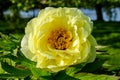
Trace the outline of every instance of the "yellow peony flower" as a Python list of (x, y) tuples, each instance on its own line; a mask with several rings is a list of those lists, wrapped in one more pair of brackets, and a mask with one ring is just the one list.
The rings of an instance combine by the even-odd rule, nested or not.
[(93, 25), (93, 24), (89, 17), (83, 14), (79, 9), (75, 8), (55, 8), (49, 7), (40, 11), (39, 15), (35, 18), (28, 22), (27, 26), (25, 29), (25, 35), (22, 40), (21, 45), (21, 50), (26, 57), (31, 60), (37, 62), (36, 67), (38, 68), (45, 69), (51, 72), (57, 72), (66, 68), (71, 65), (73, 65), (84, 62), (90, 62), (94, 61), (96, 53), (95, 47), (96, 43), (95, 39), (92, 37), (91, 33)]

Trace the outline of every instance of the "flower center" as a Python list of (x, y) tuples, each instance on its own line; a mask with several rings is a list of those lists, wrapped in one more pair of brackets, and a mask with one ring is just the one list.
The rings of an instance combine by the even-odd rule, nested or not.
[(66, 29), (60, 28), (59, 29), (52, 31), (51, 32), (51, 33), (48, 39), (48, 43), (54, 48), (60, 50), (66, 50), (70, 45), (72, 41), (72, 36), (70, 32), (65, 30)]

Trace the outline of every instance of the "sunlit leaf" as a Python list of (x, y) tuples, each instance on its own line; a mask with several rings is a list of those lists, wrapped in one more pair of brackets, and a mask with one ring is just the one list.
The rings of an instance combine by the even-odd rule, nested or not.
[(113, 48), (108, 50), (109, 55), (110, 55), (108, 60), (107, 60), (106, 64), (108, 64), (108, 66), (105, 66), (110, 70), (120, 70), (120, 49), (115, 49)]
[(55, 80), (80, 80), (76, 78), (68, 75), (64, 72), (66, 71), (62, 71), (58, 73), (57, 73), (55, 77)]
[(27, 69), (19, 69), (13, 66), (12, 66), (5, 62), (1, 62), (2, 66), (2, 67), (4, 70), (12, 75), (13, 75), (17, 77), (18, 76), (25, 77), (31, 74), (31, 72)]
[(79, 73), (74, 76), (75, 77), (81, 80), (116, 80), (120, 79), (120, 77), (113, 76), (105, 75), (99, 75), (88, 73)]
[(72, 76), (83, 68), (86, 64), (87, 63), (82, 63), (80, 64), (74, 65), (67, 68), (66, 71), (67, 74)]
[(37, 68), (35, 68), (31, 67), (31, 71), (35, 77), (36, 76), (37, 78), (41, 77), (50, 76), (52, 75), (47, 71)]

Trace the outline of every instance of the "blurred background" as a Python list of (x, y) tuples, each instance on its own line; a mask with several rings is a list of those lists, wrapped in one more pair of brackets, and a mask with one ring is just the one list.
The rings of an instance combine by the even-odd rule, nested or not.
[[(10, 50), (14, 52), (16, 49), (16, 47), (20, 46), (20, 42), (24, 34), (24, 30), (28, 21), (33, 18), (37, 16), (39, 11), (42, 9), (44, 9), (46, 7), (74, 7), (79, 9), (83, 11), (83, 13), (87, 15), (91, 18), (94, 23), (93, 31), (92, 33), (93, 35), (96, 39), (98, 44), (97, 49), (97, 53), (103, 55), (102, 58), (103, 59), (109, 56), (108, 60), (105, 62), (98, 61), (101, 63), (95, 62), (99, 64), (98, 67), (105, 66), (101, 68), (96, 72), (95, 70), (95, 73), (99, 73), (110, 74), (120, 76), (120, 0), (0, 0), (0, 53), (1, 53), (0, 55), (6, 54), (6, 51), (8, 54)], [(10, 37), (8, 36), (12, 36), (12, 38)], [(18, 43), (14, 43), (14, 41), (16, 42)]]

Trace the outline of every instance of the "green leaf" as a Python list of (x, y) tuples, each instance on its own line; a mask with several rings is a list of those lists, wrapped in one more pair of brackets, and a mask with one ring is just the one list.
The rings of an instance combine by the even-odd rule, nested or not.
[(21, 53), (17, 53), (20, 55), (15, 56), (11, 54), (7, 54), (7, 55), (0, 56), (0, 61), (2, 61), (4, 59), (8, 59), (12, 60), (18, 64), (28, 68), (30, 68), (30, 66), (35, 66), (35, 62), (32, 61), (21, 55), (19, 54)]
[(13, 54), (9, 54), (1, 56), (0, 57), (0, 61), (3, 61), (1, 60), (7, 58), (11, 60), (12, 60), (17, 63), (18, 63), (23, 66), (29, 68), (31, 67), (29, 66), (35, 66), (36, 63), (28, 59), (19, 51), (17, 52), (17, 56), (11, 55)]
[(4, 79), (13, 78), (21, 78), (21, 75), (8, 74), (0, 74), (0, 79)]
[(109, 65), (104, 67), (108, 68), (110, 71), (115, 70), (119, 70), (120, 68), (120, 49), (116, 49), (112, 48), (108, 50), (109, 55), (110, 55), (108, 60), (107, 60), (106, 64), (107, 64)]
[(22, 51), (18, 51), (17, 56), (20, 61), (21, 65), (22, 65), (28, 68), (33, 67), (37, 64), (36, 63), (26, 58), (21, 52)]
[(120, 67), (120, 53), (119, 55), (120, 49), (116, 48), (113, 48), (109, 47), (106, 49), (109, 49), (105, 52), (100, 52), (102, 53), (97, 54), (97, 58), (101, 60), (101, 61), (105, 61), (102, 67), (106, 69), (108, 70), (106, 71), (113, 71), (111, 72), (115, 71), (119, 71)]
[(66, 71), (62, 71), (58, 73), (55, 75), (55, 80), (80, 80), (76, 78), (68, 75), (64, 72)]
[(36, 78), (40, 78), (40, 80), (49, 80), (47, 79), (51, 80), (51, 74), (49, 72), (39, 68), (36, 68), (36, 63), (28, 59), (20, 52), (18, 52), (17, 55), (21, 62), (21, 66), (22, 65), (30, 69), (32, 73)]
[(105, 61), (105, 60), (96, 59), (94, 62), (90, 63), (89, 62), (86, 66), (85, 64), (85, 68), (84, 66), (81, 71), (84, 72), (93, 72), (101, 68)]
[(72, 76), (83, 68), (86, 64), (87, 63), (83, 63), (75, 65), (69, 67), (66, 69), (66, 73), (71, 76)]
[(82, 80), (116, 80), (120, 79), (120, 77), (113, 76), (107, 75), (99, 75), (88, 73), (79, 73), (74, 76), (74, 77), (79, 79)]
[(38, 78), (40, 77), (44, 77), (51, 76), (51, 74), (49, 72), (42, 69), (38, 68), (31, 67), (31, 71), (34, 76)]
[(54, 80), (52, 76), (44, 76), (43, 78), (43, 76), (38, 79), (43, 80)]
[(11, 54), (7, 54), (7, 55), (0, 56), (1, 62), (3, 58), (4, 59), (7, 58), (16, 62), (19, 62), (18, 58), (15, 56)]
[(20, 40), (19, 38), (16, 38), (16, 36), (10, 35), (9, 36), (4, 34), (0, 33), (0, 51), (3, 52), (7, 51), (11, 52), (19, 46)]
[(17, 78), (17, 76), (24, 77), (25, 77), (31, 74), (30, 70), (26, 69), (19, 69), (12, 66), (5, 62), (1, 62), (2, 67), (4, 70), (12, 75), (16, 76)]

